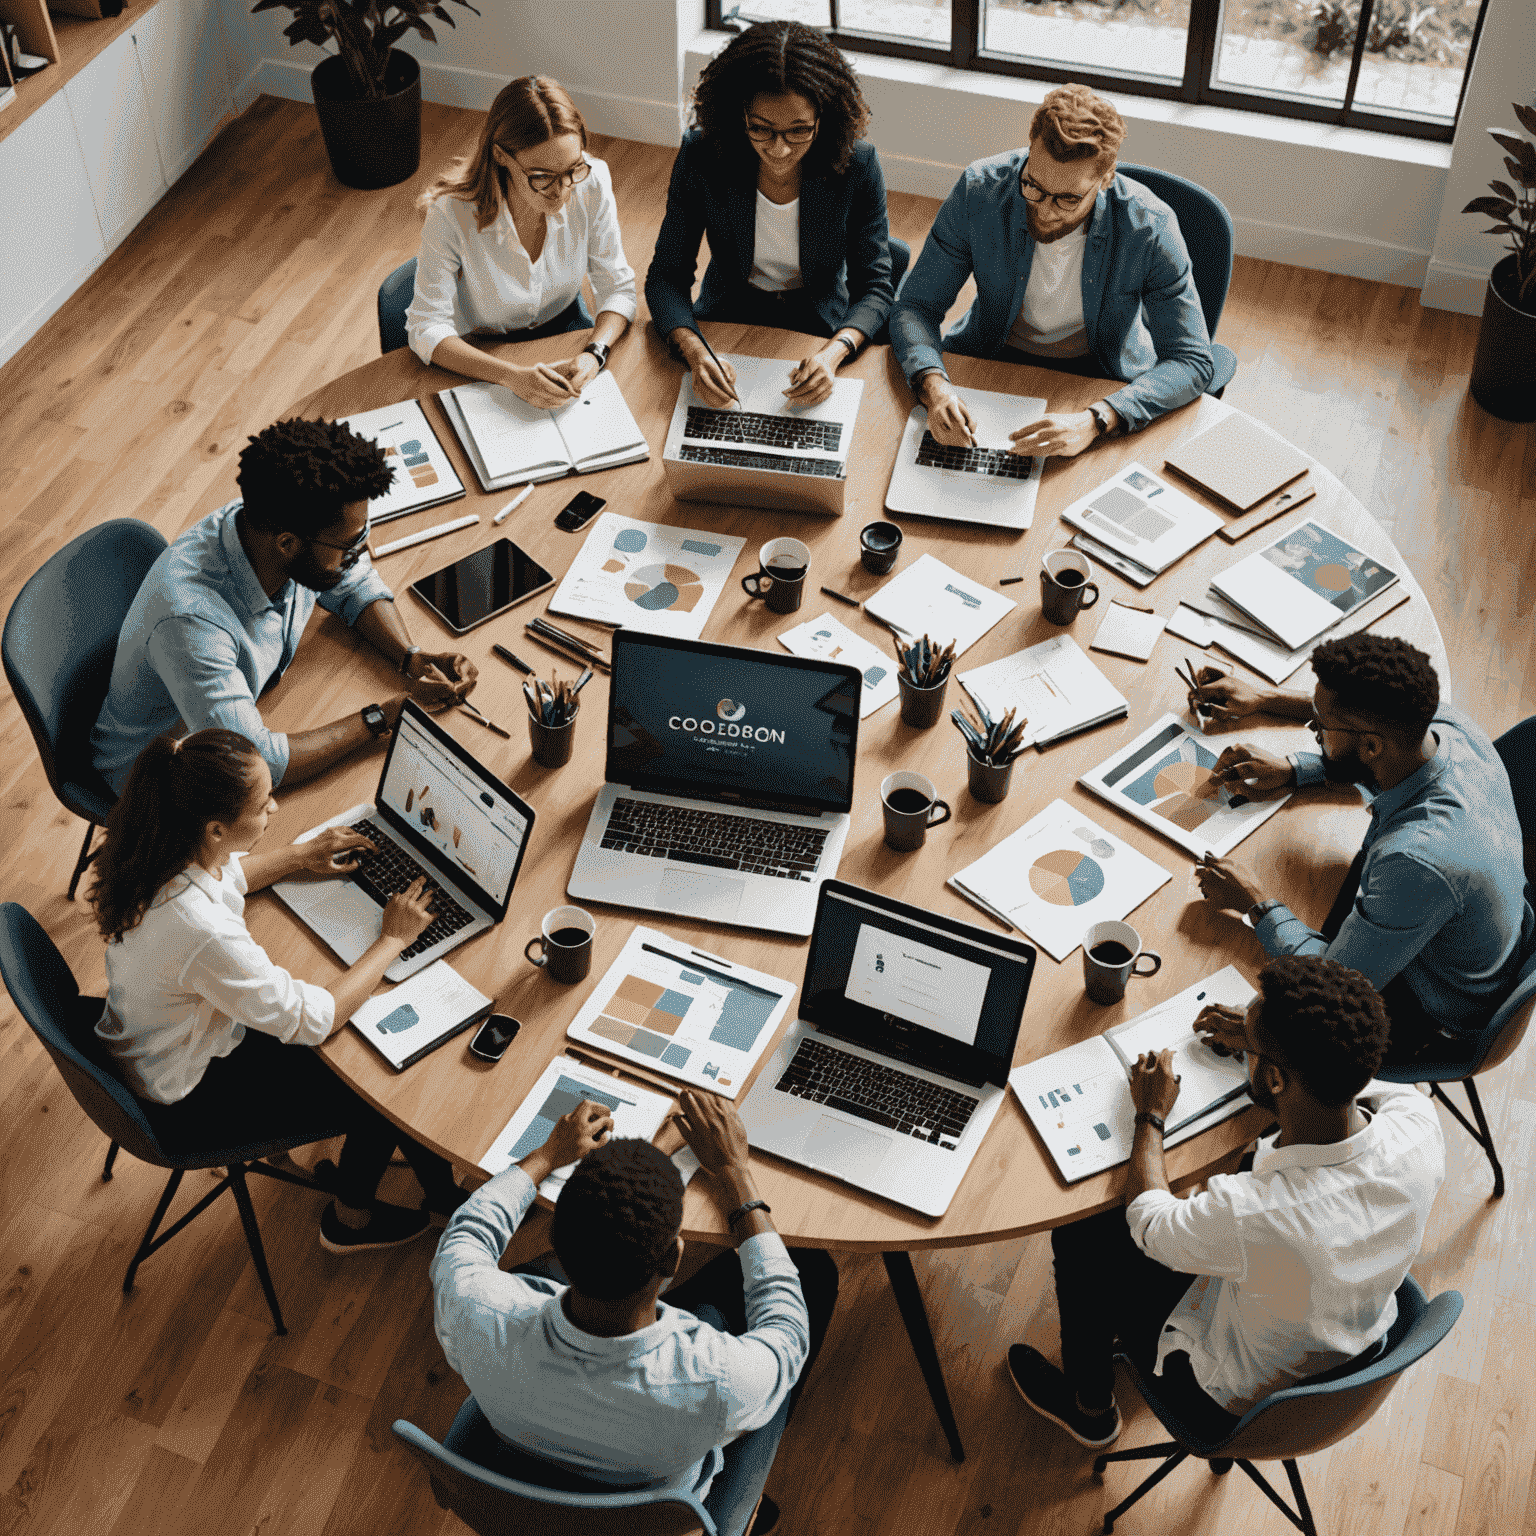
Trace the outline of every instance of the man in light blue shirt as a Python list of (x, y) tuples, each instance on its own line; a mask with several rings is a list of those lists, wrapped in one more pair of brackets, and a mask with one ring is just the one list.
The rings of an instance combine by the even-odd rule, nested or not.
[(1262, 792), (1332, 780), (1361, 784), (1371, 796), (1371, 823), (1333, 911), (1320, 930), (1310, 929), (1281, 900), (1267, 899), (1250, 872), (1235, 860), (1209, 858), (1196, 871), (1205, 897), (1249, 916), (1268, 954), (1326, 955), (1365, 975), (1382, 994), (1393, 1022), (1390, 1062), (1404, 1062), (1431, 1050), (1439, 1032), (1475, 1033), (1510, 993), (1530, 948), (1536, 919), (1527, 896), (1522, 840), (1507, 773), (1487, 734), (1464, 712), (1440, 701), (1438, 679), (1427, 657), (1405, 641), (1364, 631), (1318, 645), (1311, 661), (1318, 682), (1312, 696), (1258, 688), (1201, 671), (1200, 704), (1218, 718), (1237, 718), (1257, 711), (1309, 720), (1322, 752), (1283, 758), (1249, 745), (1230, 746), (1220, 756), (1212, 776)]
[[(1116, 155), (1126, 129), (1114, 107), (1084, 86), (1072, 83), (1049, 92), (1031, 122), (1029, 146), (970, 164), (942, 206), (891, 313), (888, 331), (897, 362), (929, 414), (928, 426), (939, 443), (956, 447), (972, 443), (975, 421), (948, 381), (940, 349), (1126, 381), (1086, 411), (1047, 414), (1010, 435), (1015, 452), (1071, 457), (1108, 431), (1137, 431), (1164, 414), (1197, 398), (1214, 380), (1214, 359), (1186, 248), (1174, 212), (1141, 184), (1115, 174)], [(967, 279), (975, 275), (978, 296), (960, 322), (940, 340), (939, 326)]]
[[(456, 702), (473, 688), (478, 669), (456, 651), (430, 654), (413, 644), (392, 597), (367, 558), (368, 501), (387, 490), (393, 473), (380, 446), (336, 422), (294, 419), (268, 427), (240, 453), (238, 480), (243, 496), (209, 515), (177, 539), (152, 565), (123, 624), (107, 695), (92, 733), (93, 766), (118, 791), (144, 745), (163, 732), (219, 726), (237, 731), (255, 744), (270, 769), (274, 785), (300, 783), (392, 729), (406, 696), (432, 710)], [(359, 631), (412, 685), (412, 689), (337, 721), (299, 734), (271, 731), (265, 725), (256, 700), (287, 669), (317, 603)]]
[[(510, 1471), (520, 1453), (599, 1485), (684, 1490), (705, 1502), (723, 1536), (739, 1536), (758, 1501), (784, 1422), (825, 1333), (837, 1295), (836, 1267), (823, 1251), (785, 1249), (749, 1172), (746, 1134), (734, 1107), (712, 1095), (683, 1092), (677, 1123), (713, 1185), (738, 1251), (718, 1257), (659, 1302), (681, 1259), (682, 1180), (668, 1158), (645, 1142), (609, 1139), (613, 1119), (605, 1107), (584, 1100), (557, 1122), (546, 1143), (471, 1194), (445, 1230), (432, 1266), (436, 1330), (449, 1364), (462, 1376), (502, 1444), (479, 1448), (479, 1457)], [(499, 1259), (551, 1170), (579, 1163), (559, 1195), (551, 1231), (560, 1277), (499, 1270)], [(765, 1499), (752, 1536), (763, 1536), (774, 1513)]]

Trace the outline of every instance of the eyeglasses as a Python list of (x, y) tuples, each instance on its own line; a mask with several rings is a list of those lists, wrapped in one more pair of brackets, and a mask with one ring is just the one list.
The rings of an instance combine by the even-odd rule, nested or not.
[(583, 158), (563, 172), (527, 171), (510, 151), (503, 151), (517, 166), (524, 176), (531, 190), (538, 194), (544, 194), (556, 187), (565, 188), (579, 183), (590, 177), (592, 166)]
[(1314, 713), (1308, 723), (1307, 728), (1312, 735), (1320, 740), (1325, 733), (1342, 734), (1367, 734), (1367, 732), (1352, 728), (1345, 728), (1323, 724)]
[(796, 125), (780, 130), (748, 118), (745, 127), (747, 138), (755, 143), (769, 143), (781, 137), (787, 145), (798, 146), (810, 143), (817, 133), (819, 123)]
[(344, 568), (355, 565), (365, 551), (371, 528), (366, 524), (358, 536), (345, 545), (337, 544), (317, 539), (310, 539), (306, 542), (312, 545), (340, 551), (343, 557), (341, 563)]
[(1033, 180), (1026, 171), (1020, 171), (1020, 188), (1022, 196), (1035, 205), (1049, 200), (1056, 207), (1064, 211), (1071, 211), (1077, 208), (1087, 194), (1053, 194)]

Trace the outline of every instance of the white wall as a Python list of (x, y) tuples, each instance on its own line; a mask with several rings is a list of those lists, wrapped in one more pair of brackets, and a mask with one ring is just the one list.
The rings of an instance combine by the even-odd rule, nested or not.
[(1487, 276), (1495, 262), (1507, 253), (1507, 237), (1485, 236), (1490, 220), (1460, 212), (1472, 198), (1489, 193), (1489, 178), (1509, 179), (1503, 164), (1504, 152), (1487, 136), (1487, 127), (1503, 127), (1518, 136), (1521, 131), (1509, 106), (1514, 102), (1536, 106), (1536, 7), (1531, 0), (1491, 0), (1456, 134), (1421, 300), (1426, 306), (1481, 315)]

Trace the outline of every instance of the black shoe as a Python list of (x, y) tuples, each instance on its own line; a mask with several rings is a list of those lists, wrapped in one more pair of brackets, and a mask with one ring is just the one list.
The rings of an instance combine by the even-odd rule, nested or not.
[(762, 1495), (756, 1515), (747, 1536), (765, 1536), (774, 1529), (780, 1514), (778, 1506), (767, 1496)]
[(309, 1175), (311, 1179), (321, 1190), (334, 1195), (337, 1187), (337, 1165), (332, 1159), (320, 1159), (310, 1171)]
[(354, 1229), (341, 1222), (333, 1202), (321, 1215), (319, 1236), (322, 1247), (333, 1253), (346, 1254), (406, 1244), (430, 1228), (430, 1217), (426, 1210), (411, 1210), (383, 1203), (370, 1205), (370, 1218), (365, 1227)]
[(1060, 1369), (1049, 1362), (1036, 1350), (1024, 1344), (1014, 1344), (1008, 1351), (1007, 1361), (1012, 1380), (1023, 1398), (1036, 1412), (1055, 1423), (1086, 1448), (1102, 1450), (1112, 1446), (1121, 1433), (1122, 1421), (1112, 1397), (1108, 1411), (1090, 1414), (1078, 1407), (1074, 1390)]

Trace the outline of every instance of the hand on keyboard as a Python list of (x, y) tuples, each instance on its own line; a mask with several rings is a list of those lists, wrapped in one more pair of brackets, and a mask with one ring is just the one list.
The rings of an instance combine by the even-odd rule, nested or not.
[(404, 947), (411, 945), (431, 924), (434, 914), (425, 876), (415, 879), (406, 889), (391, 896), (384, 907), (382, 935)]
[(339, 826), (325, 829), (307, 842), (294, 845), (302, 870), (321, 875), (333, 875), (350, 873), (359, 867), (359, 853), (375, 853), (376, 847), (365, 835), (349, 827)]
[(1009, 434), (1013, 452), (1040, 457), (1074, 457), (1093, 443), (1098, 435), (1098, 425), (1092, 412), (1086, 411), (1049, 414)]

